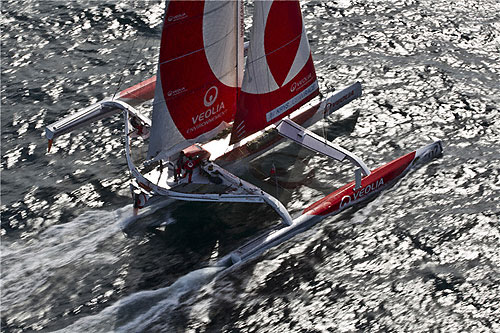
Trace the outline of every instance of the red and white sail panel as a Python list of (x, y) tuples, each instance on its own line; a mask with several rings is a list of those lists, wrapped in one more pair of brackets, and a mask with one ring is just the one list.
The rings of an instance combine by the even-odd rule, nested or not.
[(230, 143), (234, 143), (276, 122), (300, 107), (319, 93), (315, 71), (310, 49), (301, 14), (299, 1), (258, 1), (254, 2), (254, 11), (253, 24), (244, 77)]
[(243, 55), (243, 33), (240, 22), (242, 18), (240, 1), (169, 1), (166, 5), (164, 25), (163, 27), (153, 110), (151, 135), (148, 156), (153, 157), (161, 152), (168, 155), (194, 143), (210, 139), (233, 120), (236, 107), (236, 96), (241, 86)]

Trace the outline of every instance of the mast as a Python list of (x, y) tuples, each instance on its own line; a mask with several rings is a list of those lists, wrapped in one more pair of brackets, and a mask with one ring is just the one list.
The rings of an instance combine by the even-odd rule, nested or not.
[[(235, 16), (237, 24), (237, 32), (235, 41), (237, 46), (237, 53), (235, 54), (236, 58), (236, 63), (239, 67), (236, 71), (236, 77), (237, 75), (236, 83), (237, 81), (237, 86), (241, 88), (243, 76), (243, 72), (244, 68), (243, 66), (244, 52), (244, 33), (245, 29), (244, 24), (244, 8), (243, 4), (241, 0), (237, 0), (236, 3), (237, 3)], [(236, 96), (236, 104), (237, 106), (239, 95), (242, 89), (238, 89)]]

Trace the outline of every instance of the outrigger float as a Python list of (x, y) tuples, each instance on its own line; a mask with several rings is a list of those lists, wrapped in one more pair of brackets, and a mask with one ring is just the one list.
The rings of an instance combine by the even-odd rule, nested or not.
[[(244, 67), (243, 9), (241, 1), (171, 1), (166, 4), (157, 75), (119, 93), (116, 97), (103, 100), (46, 127), (46, 135), (49, 140), (49, 151), (55, 138), (100, 119), (123, 112), (125, 127), (125, 153), (128, 166), (134, 178), (131, 187), (136, 210), (152, 204), (160, 198), (188, 201), (265, 203), (271, 206), (283, 220), (283, 224), (234, 252), (224, 260), (239, 262), (291, 237), (328, 216), (339, 212), (378, 193), (400, 178), (414, 165), (440, 155), (443, 150), (439, 141), (406, 155), (372, 171), (353, 153), (305, 129), (362, 95), (361, 83), (357, 82), (319, 101), (319, 87), (298, 1), (254, 1), (253, 26)], [(229, 171), (272, 148), (283, 138), (338, 161), (349, 161), (354, 167), (354, 181), (313, 204), (294, 220), (280, 201), (256, 186), (240, 178)], [(147, 156), (136, 165), (141, 156), (132, 157), (131, 139), (143, 143), (149, 142)], [(154, 98), (152, 119), (134, 108)]]
[(290, 225), (279, 225), (267, 231), (219, 260), (217, 266), (231, 266), (243, 263), (269, 249), (308, 229), (328, 216), (333, 216), (354, 205), (370, 199), (381, 191), (390, 187), (412, 169), (426, 163), (442, 154), (442, 143), (438, 141), (407, 154), (385, 165), (373, 170), (369, 175), (364, 177), (360, 183), (354, 181), (335, 191), (305, 209), (302, 214), (295, 218)]

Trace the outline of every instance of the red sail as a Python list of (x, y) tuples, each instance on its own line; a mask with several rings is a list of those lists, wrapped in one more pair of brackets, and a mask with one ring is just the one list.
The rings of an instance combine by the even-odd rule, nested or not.
[(169, 1), (167, 5), (161, 42), (158, 70), (157, 90), (155, 94), (150, 152), (164, 150), (186, 146), (200, 138), (208, 139), (223, 122), (228, 123), (233, 120), (236, 107), (236, 95), (240, 87), (239, 63), (242, 59), (243, 41), (238, 30), (239, 3), (232, 1)]
[(319, 93), (314, 66), (302, 19), (299, 1), (255, 1), (254, 20), (244, 78), (231, 138), (232, 144), (260, 130), (290, 114)]

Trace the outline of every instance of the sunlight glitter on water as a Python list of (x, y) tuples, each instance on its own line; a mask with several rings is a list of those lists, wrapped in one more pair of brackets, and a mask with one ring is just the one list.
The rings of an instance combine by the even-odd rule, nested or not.
[[(370, 167), (376, 167), (427, 142), (443, 139), (445, 147), (444, 157), (410, 173), (403, 181), (371, 202), (327, 221), (233, 272), (216, 279), (206, 288), (183, 289), (182, 295), (173, 292), (175, 302), (146, 317), (139, 326), (153, 331), (190, 330), (256, 330), (295, 331), (316, 329), (374, 331), (498, 331), (499, 266), (498, 193), (500, 188), (499, 151), (499, 5), (494, 1), (462, 1), (446, 3), (433, 1), (301, 2), (323, 92), (359, 80), (364, 85), (364, 97), (347, 108), (352, 118), (325, 122), (328, 138), (357, 152)], [(47, 156), (42, 126), (115, 92), (121, 71), (128, 73), (121, 88), (150, 77), (155, 71), (159, 28), (164, 6), (162, 2), (125, 1), (69, 2), (63, 6), (58, 2), (2, 1), (2, 286), (2, 325), (14, 331), (70, 327), (81, 318), (91, 319), (142, 291), (163, 290), (214, 256), (222, 255), (278, 217), (261, 207), (180, 205), (151, 212), (144, 220), (131, 222), (126, 167), (121, 148), (121, 120), (102, 122), (92, 131), (60, 137)], [(297, 212), (352, 179), (351, 171), (322, 157), (300, 151), (300, 163), (289, 158), (298, 148), (291, 145), (255, 163), (257, 170), (266, 171), (272, 158), (282, 163), (286, 172), (282, 180), (293, 180), (299, 187), (278, 190), (291, 212)], [(143, 231), (141, 235), (124, 239), (120, 228), (167, 221), (166, 233)], [(131, 48), (138, 64), (126, 67), (127, 55)], [(130, 327), (135, 319), (127, 317), (115, 327)], [(297, 170), (315, 177), (297, 180)], [(260, 223), (244, 223), (242, 216)], [(275, 192), (274, 184), (260, 182)], [(101, 206), (97, 212), (87, 210), (94, 205)]]

